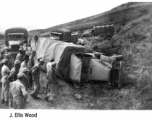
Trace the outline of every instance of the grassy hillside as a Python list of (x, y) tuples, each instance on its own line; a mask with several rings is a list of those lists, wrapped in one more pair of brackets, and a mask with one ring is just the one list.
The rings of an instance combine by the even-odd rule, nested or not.
[[(136, 3), (132, 2), (130, 3), (124, 4), (113, 9), (107, 12), (96, 15), (89, 17), (77, 20), (67, 23), (55, 26), (45, 29), (38, 30), (34, 30), (30, 31), (31, 36), (32, 35), (44, 33), (49, 32), (56, 29), (66, 28), (72, 30), (72, 31), (88, 29), (92, 28), (93, 26), (107, 24), (115, 24), (116, 27), (120, 25), (118, 24), (125, 24), (125, 22), (131, 21), (135, 19), (145, 13), (141, 13), (140, 9), (147, 8), (147, 6), (151, 6), (151, 4), (149, 3)], [(126, 21), (126, 18), (130, 18), (128, 19)], [(125, 21), (122, 23), (120, 22)]]

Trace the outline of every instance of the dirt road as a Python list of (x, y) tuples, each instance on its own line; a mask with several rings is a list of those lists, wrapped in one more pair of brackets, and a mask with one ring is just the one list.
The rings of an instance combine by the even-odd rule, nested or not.
[[(107, 95), (105, 94), (109, 92), (108, 91), (108, 88), (107, 88), (101, 84), (95, 84), (91, 85), (91, 84), (86, 85), (86, 87), (81, 89), (75, 89), (72, 84), (62, 80), (59, 80), (60, 87), (59, 88), (59, 92), (56, 99), (53, 104), (51, 104), (45, 101), (44, 98), (45, 95), (40, 92), (39, 97), (41, 98), (37, 100), (36, 100), (30, 97), (30, 94), (31, 90), (28, 90), (28, 97), (26, 105), (26, 109), (110, 109), (110, 106), (105, 106), (106, 103), (111, 101), (108, 100), (108, 93)], [(0, 102), (0, 108), (3, 109), (9, 109), (3, 105)], [(78, 96), (80, 97), (76, 97), (76, 93)], [(106, 99), (106, 95), (107, 97)]]

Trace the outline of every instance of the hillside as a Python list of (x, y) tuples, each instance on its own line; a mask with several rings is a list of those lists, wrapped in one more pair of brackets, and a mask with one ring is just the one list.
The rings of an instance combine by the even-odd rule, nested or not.
[[(69, 29), (73, 31), (88, 29), (92, 28), (94, 26), (106, 24), (115, 24), (116, 27), (119, 27), (122, 22), (122, 21), (126, 21), (126, 18), (130, 18), (126, 22), (131, 21), (135, 19), (140, 16), (142, 16), (143, 13), (141, 13), (140, 9), (147, 8), (149, 6), (151, 6), (151, 3), (138, 3), (133, 2), (125, 4), (124, 4), (112, 9), (112, 10), (96, 15), (81, 19), (73, 21), (68, 23), (62, 24), (45, 29), (35, 30), (30, 31), (29, 33), (32, 35), (44, 33), (50, 32), (50, 31), (58, 29), (65, 28)], [(124, 22), (123, 24), (125, 24)], [(127, 15), (129, 16), (126, 16)]]

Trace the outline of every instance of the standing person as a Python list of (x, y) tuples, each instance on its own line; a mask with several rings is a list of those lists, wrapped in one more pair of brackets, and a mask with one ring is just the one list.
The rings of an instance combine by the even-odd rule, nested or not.
[(32, 77), (32, 73), (31, 70), (34, 65), (34, 58), (36, 54), (35, 50), (34, 52), (33, 50), (32, 53), (29, 57), (28, 67), (30, 72), (29, 73), (29, 82), (28, 87), (32, 87), (33, 83)]
[(25, 75), (25, 77), (23, 83), (26, 89), (27, 90), (29, 82), (29, 77), (28, 79), (29, 75), (29, 70), (27, 68), (23, 68), (20, 72), (24, 73)]
[(34, 38), (35, 42), (35, 47), (37, 44), (38, 40), (38, 36), (36, 34)]
[(10, 81), (11, 82), (15, 81), (16, 79), (17, 81), (17, 75), (19, 72), (21, 62), (19, 60), (15, 60), (14, 65), (14, 66), (11, 70), (10, 74), (9, 74), (8, 78)]
[(26, 68), (28, 69), (28, 65), (29, 57), (28, 55), (25, 55), (24, 60), (21, 64), (20, 69), (21, 72), (21, 69)]
[(47, 87), (46, 94), (47, 94), (45, 98), (44, 99), (52, 103), (54, 100), (56, 96), (57, 92), (58, 85), (57, 87), (58, 84), (56, 80), (56, 76), (55, 71), (56, 64), (54, 60), (55, 59), (50, 60), (50, 62), (48, 62), (46, 66), (47, 70), (47, 74), (46, 74), (48, 82), (47, 80), (47, 85), (46, 89)]
[(8, 59), (8, 66), (10, 70), (12, 68), (14, 63), (14, 59), (9, 51), (8, 53), (6, 53), (4, 54), (4, 58)]
[[(0, 71), (3, 65), (2, 60), (4, 59), (4, 55), (5, 51), (4, 49), (1, 49), (0, 56)], [(1, 77), (1, 72), (0, 74), (0, 79)]]
[(41, 60), (40, 58), (39, 63), (32, 67), (32, 74), (34, 86), (34, 90), (32, 91), (31, 96), (32, 97), (36, 99), (38, 99), (37, 95), (40, 89), (40, 71), (43, 70), (44, 71), (42, 67), (42, 66), (44, 62), (42, 58)]
[(3, 65), (1, 70), (2, 80), (1, 78), (2, 85), (1, 100), (1, 102), (6, 104), (7, 105), (8, 105), (9, 99), (9, 82), (8, 78), (7, 78), (10, 71), (10, 70), (7, 65), (8, 63), (8, 59), (3, 59), (2, 64), (3, 62)]
[(17, 75), (17, 80), (11, 83), (10, 85), (10, 89), (11, 103), (12, 101), (11, 105), (12, 104), (14, 109), (22, 109), (26, 106), (25, 105), (27, 98), (27, 92), (25, 87), (23, 83), (24, 77), (25, 79), (25, 74), (21, 72), (20, 71)]
[(0, 54), (0, 59), (1, 61), (4, 57), (3, 56), (5, 52), (5, 50), (3, 49), (1, 49)]
[(16, 57), (16, 60), (18, 60), (22, 62), (24, 59), (25, 53), (22, 47), (20, 47), (19, 50), (19, 52)]

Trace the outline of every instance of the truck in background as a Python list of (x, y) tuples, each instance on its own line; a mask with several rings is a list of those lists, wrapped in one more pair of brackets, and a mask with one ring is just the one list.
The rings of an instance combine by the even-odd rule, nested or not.
[(26, 28), (16, 27), (8, 29), (5, 31), (5, 46), (9, 47), (10, 48), (10, 52), (14, 55), (12, 56), (16, 56), (16, 55), (19, 51), (20, 46), (23, 46), (25, 43), (27, 46), (28, 40), (28, 32)]
[(73, 40), (71, 38), (71, 31), (67, 29), (61, 29), (57, 30), (51, 31), (51, 36), (56, 37), (58, 40), (68, 42), (73, 42)]

